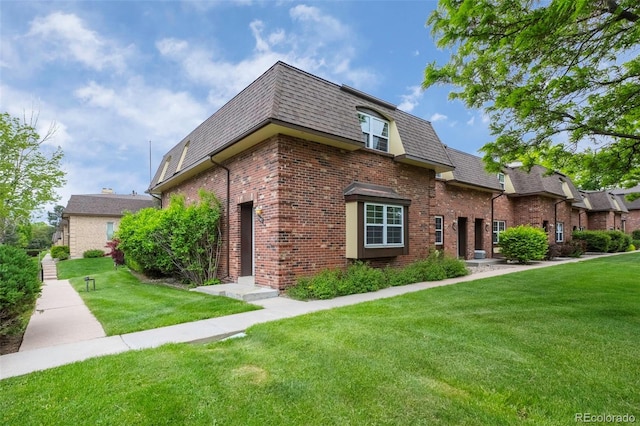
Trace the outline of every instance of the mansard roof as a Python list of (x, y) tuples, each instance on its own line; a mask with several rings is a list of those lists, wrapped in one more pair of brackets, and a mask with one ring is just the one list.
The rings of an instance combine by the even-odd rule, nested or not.
[(540, 195), (557, 198), (565, 198), (579, 203), (583, 198), (569, 177), (559, 172), (550, 172), (544, 167), (535, 164), (529, 171), (520, 166), (506, 167), (503, 172), (509, 177), (512, 187), (509, 195), (514, 196), (519, 196)]
[(583, 196), (587, 199), (590, 211), (597, 212), (607, 211), (620, 212), (629, 212), (621, 196), (615, 194), (609, 191), (582, 191)]
[(485, 169), (483, 160), (480, 157), (451, 148), (447, 146), (446, 150), (455, 168), (453, 171), (444, 173), (442, 177), (449, 184), (478, 187), (482, 189), (487, 189), (493, 191), (503, 191), (496, 173), (488, 173)]
[(395, 160), (440, 171), (452, 170), (453, 166), (440, 140), (429, 122), (397, 109), (394, 105), (347, 86), (335, 84), (281, 62), (278, 62), (196, 128), (166, 154), (150, 184), (149, 192), (160, 192), (166, 183), (186, 173), (194, 174), (212, 166), (211, 161), (221, 161), (276, 133), (298, 135), (349, 150), (364, 149), (361, 129), (356, 108), (367, 108), (375, 111), (396, 124), (404, 152), (395, 153)]

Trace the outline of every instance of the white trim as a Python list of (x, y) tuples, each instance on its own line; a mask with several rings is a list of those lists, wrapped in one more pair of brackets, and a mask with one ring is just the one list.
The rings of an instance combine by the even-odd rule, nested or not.
[[(404, 215), (404, 206), (391, 204), (371, 203), (364, 203), (364, 244), (366, 248), (404, 247), (404, 234), (405, 230)], [(368, 206), (373, 206), (382, 207), (382, 223), (368, 223), (367, 220), (368, 219), (367, 214)], [(369, 227), (379, 227), (382, 231), (382, 243), (372, 244), (367, 243), (367, 236), (368, 238), (367, 229)], [(400, 228), (400, 243), (388, 243), (387, 241), (389, 228)], [(393, 223), (389, 223), (388, 208), (400, 209), (399, 220), (400, 218), (400, 224)]]

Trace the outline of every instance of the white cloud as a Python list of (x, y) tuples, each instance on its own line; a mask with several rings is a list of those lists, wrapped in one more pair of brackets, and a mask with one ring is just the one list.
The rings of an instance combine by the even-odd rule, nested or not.
[(466, 123), (467, 125), (472, 126), (474, 125), (475, 121), (475, 116), (471, 116), (471, 117)]
[(400, 109), (407, 112), (411, 112), (419, 103), (423, 95), (423, 92), (420, 86), (413, 86), (409, 88), (410, 92), (409, 94), (401, 96), (402, 101), (398, 107)]
[(429, 121), (434, 122), (446, 120), (449, 118), (446, 115), (438, 113), (434, 113), (429, 119)]
[(132, 52), (132, 47), (122, 48), (112, 41), (102, 37), (92, 30), (88, 28), (78, 16), (61, 12), (55, 12), (43, 17), (37, 17), (31, 23), (27, 37), (34, 39), (39, 43), (38, 52), (32, 52), (48, 61), (60, 59), (75, 61), (95, 70), (114, 69), (122, 72), (126, 67), (126, 59)]
[(290, 10), (290, 16), (294, 24), (288, 32), (280, 28), (272, 30), (262, 20), (254, 20), (249, 25), (249, 29), (255, 41), (255, 46), (252, 54), (237, 62), (225, 60), (218, 53), (199, 45), (192, 45), (189, 41), (172, 38), (166, 38), (156, 42), (156, 47), (161, 55), (177, 63), (189, 82), (209, 87), (208, 100), (213, 107), (220, 107), (254, 80), (277, 61), (281, 60), (304, 70), (329, 79), (353, 85), (364, 90), (377, 83), (377, 76), (372, 72), (362, 68), (354, 68), (351, 61), (357, 52), (352, 46), (353, 38), (349, 28), (336, 19), (323, 13), (316, 7), (297, 5)]
[(207, 109), (186, 92), (173, 92), (166, 89), (147, 86), (141, 78), (132, 78), (121, 87), (114, 89), (97, 83), (93, 81), (75, 91), (74, 95), (88, 106), (99, 110), (108, 111), (121, 119), (126, 119), (130, 124), (141, 127), (146, 133), (146, 139), (160, 140), (164, 148), (169, 148), (204, 120), (208, 116)]

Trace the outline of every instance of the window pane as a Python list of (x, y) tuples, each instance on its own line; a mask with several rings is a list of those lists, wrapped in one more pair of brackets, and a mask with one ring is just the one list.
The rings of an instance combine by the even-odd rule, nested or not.
[(373, 136), (373, 144), (372, 148), (375, 149), (386, 152), (388, 151), (388, 140), (384, 138), (377, 136)]
[(367, 116), (362, 114), (358, 114), (358, 116), (361, 126), (363, 133), (370, 133), (370, 118)]
[(371, 118), (371, 132), (375, 135), (381, 136), (388, 137), (388, 123), (385, 122), (375, 118)]
[(387, 223), (391, 225), (401, 225), (402, 223), (402, 208), (400, 207), (389, 207), (391, 206), (387, 207)]
[(397, 226), (390, 226), (388, 227), (387, 228), (387, 244), (398, 244), (402, 243), (402, 228)]
[(383, 226), (366, 226), (366, 244), (384, 244), (383, 237)]
[(375, 205), (368, 204), (366, 207), (366, 224), (384, 224), (384, 207), (380, 205)]

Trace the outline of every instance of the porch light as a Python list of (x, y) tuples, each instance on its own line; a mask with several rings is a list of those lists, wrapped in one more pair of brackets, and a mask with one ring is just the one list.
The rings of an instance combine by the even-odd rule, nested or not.
[(255, 209), (255, 213), (260, 223), (264, 223), (263, 210), (262, 206), (257, 206)]

